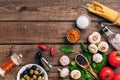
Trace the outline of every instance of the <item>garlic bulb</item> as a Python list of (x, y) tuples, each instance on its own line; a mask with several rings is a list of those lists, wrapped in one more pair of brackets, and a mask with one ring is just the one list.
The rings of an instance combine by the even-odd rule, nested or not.
[(74, 70), (70, 73), (71, 77), (71, 78), (75, 79), (79, 79), (81, 76), (81, 72), (78, 70)]
[(99, 43), (101, 40), (101, 36), (99, 32), (92, 32), (88, 37), (88, 41), (93, 44)]
[(91, 44), (88, 46), (88, 50), (92, 53), (94, 53), (94, 54), (98, 52), (98, 48), (95, 44)]
[(101, 41), (98, 45), (98, 50), (102, 52), (107, 52), (109, 48), (109, 46), (107, 42), (103, 41)]
[(60, 77), (62, 77), (63, 78), (68, 76), (69, 74), (69, 69), (67, 68), (63, 68), (62, 70), (58, 68), (58, 71), (60, 71)]
[(102, 55), (98, 53), (96, 54), (94, 54), (93, 57), (93, 61), (97, 63), (100, 63), (103, 59)]
[(62, 56), (62, 58), (61, 56), (59, 60), (61, 65), (65, 66), (69, 65), (70, 61), (69, 57), (65, 55)]

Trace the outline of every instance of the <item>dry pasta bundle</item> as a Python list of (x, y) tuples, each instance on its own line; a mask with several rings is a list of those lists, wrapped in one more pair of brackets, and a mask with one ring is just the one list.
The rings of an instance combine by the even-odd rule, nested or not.
[(110, 21), (119, 26), (120, 26), (120, 16), (119, 12), (118, 12), (103, 5), (95, 1), (94, 0), (91, 4), (89, 3), (85, 6), (83, 6), (87, 9), (89, 9), (87, 10), (102, 17)]

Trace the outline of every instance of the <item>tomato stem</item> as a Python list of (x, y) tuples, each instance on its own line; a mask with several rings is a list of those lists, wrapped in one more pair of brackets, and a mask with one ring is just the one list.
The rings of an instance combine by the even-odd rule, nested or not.
[(109, 78), (108, 74), (105, 79), (108, 80)]
[(116, 56), (120, 56), (120, 52), (117, 52)]

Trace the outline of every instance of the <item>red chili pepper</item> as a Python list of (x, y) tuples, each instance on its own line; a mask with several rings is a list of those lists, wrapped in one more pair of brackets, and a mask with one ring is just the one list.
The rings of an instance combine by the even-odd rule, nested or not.
[(53, 57), (55, 53), (54, 48), (52, 45), (50, 49), (50, 53)]
[(47, 50), (47, 46), (43, 44), (38, 44), (38, 47), (44, 50)]

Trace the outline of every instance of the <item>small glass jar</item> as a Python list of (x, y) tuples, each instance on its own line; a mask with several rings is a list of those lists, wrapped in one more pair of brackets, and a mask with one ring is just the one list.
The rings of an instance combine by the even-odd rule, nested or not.
[(91, 23), (91, 21), (90, 17), (86, 14), (83, 14), (79, 16), (76, 20), (77, 27), (80, 29), (85, 29), (89, 27)]
[(120, 51), (120, 34), (119, 33), (115, 34), (106, 26), (100, 23), (99, 23), (102, 28), (102, 30), (106, 35), (109, 42), (117, 51)]
[(15, 53), (13, 54), (6, 60), (0, 65), (0, 75), (4, 77), (5, 75), (11, 71), (11, 69), (18, 65), (20, 65), (22, 62), (22, 58), (23, 58), (22, 54), (17, 54)]

